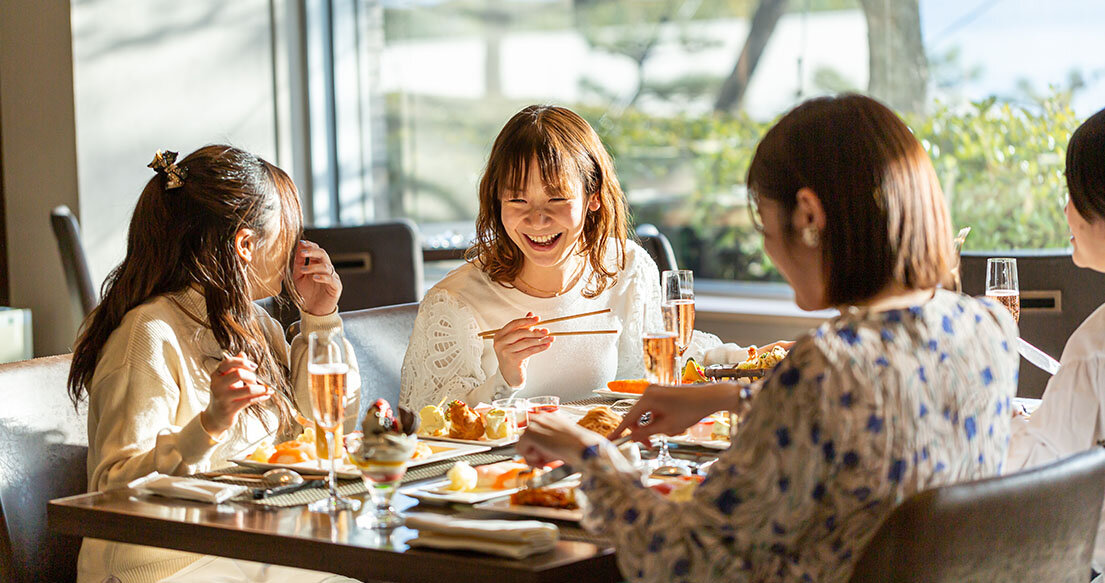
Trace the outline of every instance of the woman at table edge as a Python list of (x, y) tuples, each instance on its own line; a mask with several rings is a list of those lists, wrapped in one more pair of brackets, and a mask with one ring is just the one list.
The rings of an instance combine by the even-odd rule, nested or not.
[[(639, 245), (628, 239), (628, 209), (610, 156), (589, 123), (569, 109), (548, 105), (532, 105), (521, 110), (506, 123), (495, 140), (478, 191), (477, 237), (466, 262), (429, 290), (422, 301), (402, 368), (400, 404), (413, 410), (457, 398), (471, 405), (514, 396), (556, 395), (564, 399), (583, 398), (613, 379), (643, 377), (642, 335), (662, 328), (657, 265)], [(538, 320), (605, 309), (611, 312), (556, 325), (556, 330), (615, 330), (617, 334), (553, 337), (549, 328), (537, 327)], [(712, 335), (695, 332), (690, 353), (696, 354), (721, 342)], [(498, 329), (492, 340), (479, 337), (478, 331)]]
[[(1011, 347), (1018, 333), (1009, 313), (995, 304), (937, 288), (948, 280), (951, 250), (950, 219), (930, 160), (904, 123), (887, 108), (866, 97), (853, 95), (809, 100), (786, 115), (764, 136), (751, 163), (747, 185), (758, 203), (766, 251), (794, 289), (797, 304), (805, 310), (839, 306), (841, 314), (800, 339), (753, 398), (734, 444), (719, 457), (689, 503), (670, 502), (642, 486), (641, 477), (604, 438), (552, 414), (534, 416), (516, 448), (533, 464), (560, 458), (583, 471), (585, 525), (613, 537), (622, 574), (632, 581), (846, 581), (864, 545), (896, 503), (912, 493), (949, 482), (998, 474), (1004, 458), (1010, 423), (1008, 408), (1015, 391), (1018, 357)], [(724, 383), (700, 388), (651, 386), (612, 436), (627, 428), (638, 440), (657, 432), (676, 434), (714, 410), (740, 408), (740, 386)], [(635, 421), (650, 410), (655, 421), (644, 427)]]
[[(300, 240), (301, 212), (295, 185), (283, 171), (253, 154), (229, 146), (213, 145), (199, 149), (177, 163), (175, 152), (158, 152), (150, 166), (157, 172), (144, 187), (132, 217), (125, 259), (109, 274), (103, 299), (88, 318), (75, 347), (68, 383), (74, 403), (88, 397), (89, 491), (117, 488), (147, 474), (187, 475), (228, 464), (228, 458), (247, 455), (260, 440), (297, 433), (296, 410), (311, 411), (307, 383), (305, 333), (342, 330), (336, 307), (343, 287), (325, 251), (313, 243)], [(78, 582), (89, 583), (114, 579), (137, 583), (158, 581), (183, 571), (195, 580), (238, 575), (258, 564), (85, 538), (78, 562)], [(301, 307), (302, 333), (288, 347), (280, 325), (252, 302), (278, 294), (283, 281)], [(346, 403), (347, 419), (355, 423), (359, 379), (355, 362), (351, 362)], [(303, 581), (349, 580), (325, 574), (296, 571)]]
[[(1100, 306), (1072, 334), (1064, 347), (1058, 372), (1047, 383), (1040, 405), (1029, 418), (1015, 416), (1006, 470), (1013, 471), (1041, 465), (1089, 449), (1105, 437), (1105, 306)], [(1066, 175), (1069, 197), (1064, 208), (1071, 234), (1073, 263), (1078, 266), (1105, 273), (1105, 109), (1085, 121), (1072, 135), (1066, 153)], [(1105, 516), (1096, 540), (1093, 564), (1096, 571), (1105, 571)]]

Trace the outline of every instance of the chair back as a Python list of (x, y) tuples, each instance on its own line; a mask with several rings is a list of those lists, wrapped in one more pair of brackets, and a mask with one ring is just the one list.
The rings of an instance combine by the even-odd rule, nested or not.
[(672, 247), (668, 239), (652, 224), (645, 223), (636, 227), (636, 234), (640, 244), (652, 258), (656, 264), (659, 272), (678, 269), (676, 258)]
[(905, 581), (936, 583), (1038, 581), (1084, 583), (1089, 577), (1095, 540), (1105, 492), (1105, 449), (1095, 448), (1048, 465), (1009, 475), (934, 488), (914, 495), (897, 507), (878, 530), (857, 562), (850, 583)]
[(85, 252), (80, 237), (79, 225), (75, 217), (67, 206), (61, 205), (51, 211), (51, 223), (57, 241), (74, 316), (79, 325), (98, 303), (98, 295), (92, 282)]
[(378, 398), (387, 399), (394, 407), (398, 404), (400, 388), (400, 374), (403, 361), (418, 311), (419, 303), (404, 304), (342, 313), (344, 332), (356, 355), (361, 377), (361, 406), (358, 418), (363, 417), (365, 410)]
[(48, 532), (46, 520), (47, 502), (51, 499), (84, 493), (87, 489), (87, 416), (85, 403), (75, 410), (65, 388), (72, 355), (64, 355), (0, 365), (0, 451), (0, 581), (19, 583), (75, 581), (76, 563), (81, 541), (80, 537), (61, 536)]
[(420, 240), (416, 227), (410, 220), (398, 220), (350, 227), (312, 228), (305, 229), (305, 238), (316, 243), (327, 251), (344, 286), (339, 310), (350, 311), (420, 301), (423, 284), (423, 258)]

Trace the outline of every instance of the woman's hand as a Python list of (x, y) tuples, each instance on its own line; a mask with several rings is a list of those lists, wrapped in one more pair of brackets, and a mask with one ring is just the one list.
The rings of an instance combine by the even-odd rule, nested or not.
[(587, 447), (600, 443), (604, 438), (598, 434), (584, 428), (559, 413), (541, 413), (530, 416), (525, 433), (521, 437), (515, 447), (516, 452), (524, 457), (527, 463), (534, 467), (544, 466), (554, 461), (561, 460), (570, 465), (578, 465), (581, 460), (582, 451)]
[(334, 313), (342, 291), (341, 281), (335, 270), (327, 253), (316, 244), (308, 241), (300, 241), (295, 250), (295, 264), (293, 268), (293, 280), (295, 287), (304, 301), (303, 310), (311, 315), (322, 316)]
[(234, 357), (226, 356), (212, 374), (210, 386), (211, 398), (207, 408), (201, 415), (201, 423), (206, 431), (213, 437), (217, 437), (235, 424), (239, 412), (249, 406), (266, 400), (273, 395), (272, 389), (260, 382), (255, 373), (257, 365), (248, 359), (243, 351)]
[[(632, 408), (624, 416), (622, 422), (610, 435), (612, 437), (621, 435), (628, 428), (632, 439), (650, 447), (650, 436), (654, 434), (677, 435), (712, 413), (716, 411), (728, 409), (738, 400), (737, 396), (739, 389), (734, 383), (714, 383), (716, 384), (674, 386), (668, 385), (650, 385)], [(642, 416), (648, 414), (648, 424), (641, 424)]]
[(555, 338), (550, 336), (547, 329), (532, 329), (539, 319), (530, 312), (524, 317), (511, 321), (501, 328), (494, 336), (493, 347), (497, 357), (500, 371), (504, 379), (511, 388), (521, 387), (525, 383), (527, 361), (529, 357), (547, 350)]
[(760, 355), (771, 352), (776, 346), (780, 347), (788, 351), (792, 348), (795, 343), (794, 341), (776, 341), (764, 346), (757, 347), (757, 354)]

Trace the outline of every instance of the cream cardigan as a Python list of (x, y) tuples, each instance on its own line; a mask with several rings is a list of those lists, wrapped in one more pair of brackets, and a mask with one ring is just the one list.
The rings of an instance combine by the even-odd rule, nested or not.
[[(209, 328), (200, 322), (206, 321), (205, 301), (200, 293), (192, 289), (156, 297), (129, 311), (103, 347), (89, 390), (88, 428), (89, 442), (88, 467), (90, 492), (116, 488), (154, 471), (174, 475), (186, 475), (228, 465), (227, 459), (250, 452), (259, 441), (273, 436), (258, 419), (241, 413), (236, 426), (215, 442), (201, 427), (198, 416), (210, 400), (210, 373), (221, 363), (222, 353)], [(168, 576), (197, 560), (201, 555), (92, 539), (84, 540), (78, 564), (78, 583), (98, 583), (113, 575), (125, 583), (153, 582)], [(302, 333), (288, 347), (279, 324), (257, 307), (257, 315), (266, 336), (280, 358), (290, 364), (298, 409), (310, 412), (306, 367), (307, 350), (306, 333), (342, 328), (341, 319), (336, 313), (320, 317), (302, 313)], [(352, 358), (346, 409), (346, 427), (352, 427), (356, 421), (360, 383), (356, 359)], [(269, 412), (269, 426), (275, 429), (275, 413)]]

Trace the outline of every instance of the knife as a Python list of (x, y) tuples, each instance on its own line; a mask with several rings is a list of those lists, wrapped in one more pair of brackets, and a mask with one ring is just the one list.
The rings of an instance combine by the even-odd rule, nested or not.
[[(569, 465), (565, 464), (544, 473), (528, 479), (523, 488), (528, 489), (535, 489), (545, 487), (562, 481), (579, 473)], [(617, 447), (629, 441), (631, 436), (627, 435), (616, 439), (611, 442), (615, 447)]]
[(1026, 360), (1048, 373), (1052, 375), (1056, 374), (1060, 367), (1060, 363), (1046, 353), (1026, 341), (1022, 338), (1018, 338), (1018, 351)]

